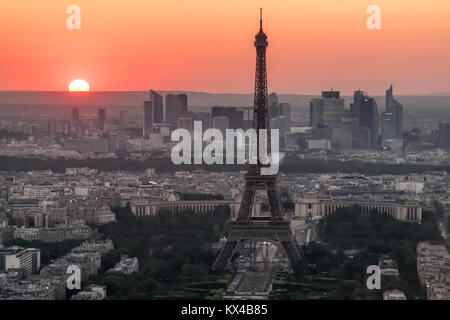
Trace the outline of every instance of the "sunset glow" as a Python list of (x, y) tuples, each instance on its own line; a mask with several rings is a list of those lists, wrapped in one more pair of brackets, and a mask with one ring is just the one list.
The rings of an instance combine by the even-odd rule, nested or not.
[(66, 26), (67, 14), (66, 9), (72, 2), (48, 0), (32, 1), (1, 1), (0, 8), (0, 90), (50, 90), (65, 91), (74, 74), (82, 74), (95, 84), (96, 91), (156, 89), (246, 93), (252, 92), (254, 52), (253, 41), (259, 25), (259, 6), (264, 7), (264, 26), (269, 39), (268, 58), (269, 90), (281, 93), (296, 93), (315, 94), (332, 87), (349, 94), (359, 86), (372, 93), (382, 93), (392, 83), (396, 85), (398, 94), (404, 94), (448, 91), (450, 87), (450, 42), (445, 40), (450, 38), (450, 0), (423, 1), (419, 0), (402, 1), (380, 0), (375, 2), (381, 9), (381, 30), (371, 31), (366, 28), (367, 7), (375, 3), (368, 0), (319, 0), (315, 1), (277, 0), (244, 1), (240, 0), (216, 1), (206, 0), (140, 1), (76, 0), (81, 12), (81, 29), (69, 30)]

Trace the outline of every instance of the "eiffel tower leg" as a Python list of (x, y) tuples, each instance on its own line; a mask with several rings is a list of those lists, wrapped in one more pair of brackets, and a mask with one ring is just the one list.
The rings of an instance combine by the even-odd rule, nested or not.
[[(256, 189), (256, 182), (252, 181), (247, 181), (242, 200), (240, 206), (236, 221), (249, 221), (250, 219), (253, 205)], [(219, 254), (213, 266), (213, 270), (225, 267), (232, 257), (238, 246), (238, 241), (230, 240), (226, 242), (226, 243), (219, 253)]]
[(291, 264), (291, 267), (297, 261), (301, 259), (303, 255), (299, 246), (296, 241), (293, 238), (292, 241), (285, 241), (281, 242), (281, 246), (282, 246)]
[(267, 182), (267, 192), (271, 215), (274, 220), (278, 220), (281, 219), (282, 215), (282, 211), (281, 202), (280, 200), (277, 192), (275, 183), (271, 182)]
[(215, 270), (219, 269), (224, 268), (231, 259), (233, 255), (238, 247), (238, 241), (227, 241), (224, 246), (219, 253), (213, 266), (212, 269)]
[(237, 218), (236, 220), (239, 221), (248, 221), (250, 218), (252, 210), (255, 194), (256, 184), (252, 181), (250, 181), (246, 183), (246, 185), (245, 190), (241, 202)]

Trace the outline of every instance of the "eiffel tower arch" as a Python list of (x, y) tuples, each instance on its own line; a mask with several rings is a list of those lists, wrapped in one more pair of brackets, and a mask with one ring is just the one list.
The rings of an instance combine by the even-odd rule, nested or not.
[[(277, 175), (262, 175), (261, 170), (265, 165), (258, 160), (256, 164), (251, 164), (245, 177), (246, 183), (238, 214), (235, 220), (228, 224), (229, 230), (229, 234), (226, 242), (220, 251), (214, 264), (212, 269), (217, 269), (225, 267), (230, 261), (234, 254), (240, 250), (246, 242), (257, 242), (268, 241), (276, 245), (284, 251), (291, 264), (302, 258), (301, 247), (297, 244), (290, 226), (290, 221), (285, 218), (282, 213), (281, 203), (277, 189)], [(262, 23), (262, 10), (261, 8), (260, 25), (260, 29), (255, 38), (255, 45), (257, 55), (255, 81), (254, 111), (253, 126), (257, 133), (258, 149), (259, 151), (259, 129), (268, 129), (268, 100), (266, 62), (267, 35), (263, 32)], [(266, 191), (270, 209), (270, 218), (263, 220), (254, 219), (251, 214), (256, 194), (260, 190)], [(270, 153), (270, 140), (267, 144), (269, 155)]]
[[(226, 242), (219, 253), (212, 269), (217, 269), (225, 267), (230, 261), (234, 254), (240, 250), (246, 242), (260, 242), (267, 241), (276, 245), (281, 249), (292, 264), (303, 257), (300, 246), (297, 244), (290, 226), (290, 221), (283, 216), (281, 209), (281, 202), (278, 195), (276, 184), (277, 176), (265, 176), (248, 174), (245, 176), (246, 182), (245, 189), (238, 214), (235, 220), (228, 223), (229, 233)], [(266, 190), (270, 209), (270, 217), (264, 220), (256, 219), (251, 216), (252, 208), (255, 195), (258, 190)]]

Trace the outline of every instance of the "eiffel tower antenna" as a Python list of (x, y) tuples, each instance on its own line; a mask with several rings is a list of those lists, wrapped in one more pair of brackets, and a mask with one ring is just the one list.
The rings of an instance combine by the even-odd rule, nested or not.
[(260, 31), (261, 33), (263, 29), (262, 26), (262, 9), (264, 8), (260, 8)]

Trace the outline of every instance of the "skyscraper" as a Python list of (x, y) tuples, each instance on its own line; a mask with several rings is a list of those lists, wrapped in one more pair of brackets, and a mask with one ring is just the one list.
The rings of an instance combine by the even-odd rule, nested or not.
[(340, 127), (332, 130), (332, 142), (335, 148), (345, 150), (349, 150), (354, 148), (358, 144), (354, 141), (358, 135), (359, 130), (358, 125), (358, 120), (355, 118), (350, 116), (346, 116), (342, 119), (342, 123)]
[(291, 104), (289, 103), (280, 103), (279, 105), (280, 115), (288, 118), (290, 123), (291, 119)]
[(438, 128), (437, 135), (437, 139), (436, 144), (438, 148), (446, 149), (450, 149), (450, 122), (442, 122), (444, 123), (440, 123)]
[(393, 113), (387, 112), (382, 113), (381, 126), (382, 138), (383, 140), (394, 139), (396, 138), (396, 128), (395, 117)]
[(149, 93), (150, 99), (148, 100), (153, 102), (153, 123), (163, 123), (163, 101), (162, 96), (153, 90), (150, 90)]
[(120, 110), (120, 124), (121, 128), (125, 128), (127, 127), (128, 119), (128, 111), (126, 110)]
[(389, 89), (386, 92), (386, 112), (392, 114), (394, 119), (395, 125), (395, 138), (400, 139), (402, 138), (403, 134), (403, 105), (394, 99), (393, 94), (393, 89), (392, 84)]
[(278, 104), (278, 97), (276, 93), (274, 92), (270, 94), (269, 94), (268, 98), (269, 106)]
[(354, 91), (354, 101), (350, 107), (350, 112), (358, 119), (359, 123), (360, 132), (359, 133), (359, 148), (377, 148), (379, 145), (379, 136), (378, 113), (377, 104), (374, 98), (372, 98), (366, 93), (360, 90)]
[[(291, 107), (290, 103), (280, 103), (278, 104), (274, 104), (269, 108), (269, 123), (271, 129), (279, 129), (280, 143), (284, 146), (285, 134), (290, 131), (291, 121)], [(271, 112), (273, 116), (270, 116)]]
[(104, 128), (105, 123), (106, 119), (106, 112), (104, 108), (99, 108), (98, 110), (98, 114), (97, 125), (98, 129), (103, 130)]
[(197, 112), (193, 114), (193, 120), (196, 121), (201, 121), (202, 123), (202, 129), (205, 130), (211, 128), (211, 114), (206, 112)]
[(269, 94), (268, 99), (268, 111), (269, 119), (271, 119), (277, 116), (279, 112), (278, 108), (278, 104), (279, 100), (277, 95), (274, 91), (273, 93)]
[(72, 110), (72, 124), (77, 126), (78, 124), (79, 126), (80, 121), (79, 112), (79, 108), (77, 107), (73, 107)]
[(331, 127), (332, 128), (337, 128), (341, 125), (342, 119), (344, 115), (344, 99), (340, 98), (340, 91), (322, 91), (322, 98), (317, 98), (311, 99), (310, 104), (310, 126), (316, 128), (319, 124)]
[(376, 101), (372, 98), (367, 97), (362, 99), (360, 103), (360, 127), (367, 128), (370, 132), (370, 144), (369, 148), (378, 148), (378, 138), (379, 134), (378, 129), (378, 111)]
[(229, 118), (224, 116), (219, 116), (212, 118), (213, 129), (214, 128), (220, 130), (222, 134), (223, 138), (225, 138), (226, 134), (226, 129), (229, 129)]
[(230, 129), (242, 129), (243, 127), (243, 111), (239, 109), (238, 111), (236, 107), (231, 107), (213, 106), (211, 109), (211, 120), (212, 122), (215, 117), (227, 117), (229, 122), (228, 124)]
[(177, 119), (187, 113), (187, 94), (177, 94), (179, 95), (171, 94), (167, 94), (166, 97), (166, 120), (165, 118), (166, 123), (172, 124), (174, 128), (177, 127)]
[(366, 93), (358, 89), (354, 92), (354, 96), (353, 103), (350, 104), (350, 111), (353, 115), (359, 119), (360, 115), (360, 107), (361, 101), (364, 97), (368, 96)]
[(181, 117), (179, 118), (178, 119), (178, 128), (183, 129), (185, 129), (189, 131), (190, 132), (192, 132), (193, 128), (193, 119), (189, 117)]
[(320, 99), (311, 99), (310, 104), (310, 127), (316, 128), (320, 125), (318, 124), (323, 124), (324, 120), (323, 119), (323, 101)]
[(143, 118), (142, 116), (143, 122), (143, 137), (145, 138), (149, 138), (153, 130), (153, 102), (151, 101), (144, 101), (143, 106), (143, 113), (142, 111)]
[(251, 107), (244, 107), (243, 109), (242, 107), (243, 115), (243, 129), (246, 130), (253, 127), (253, 108)]

